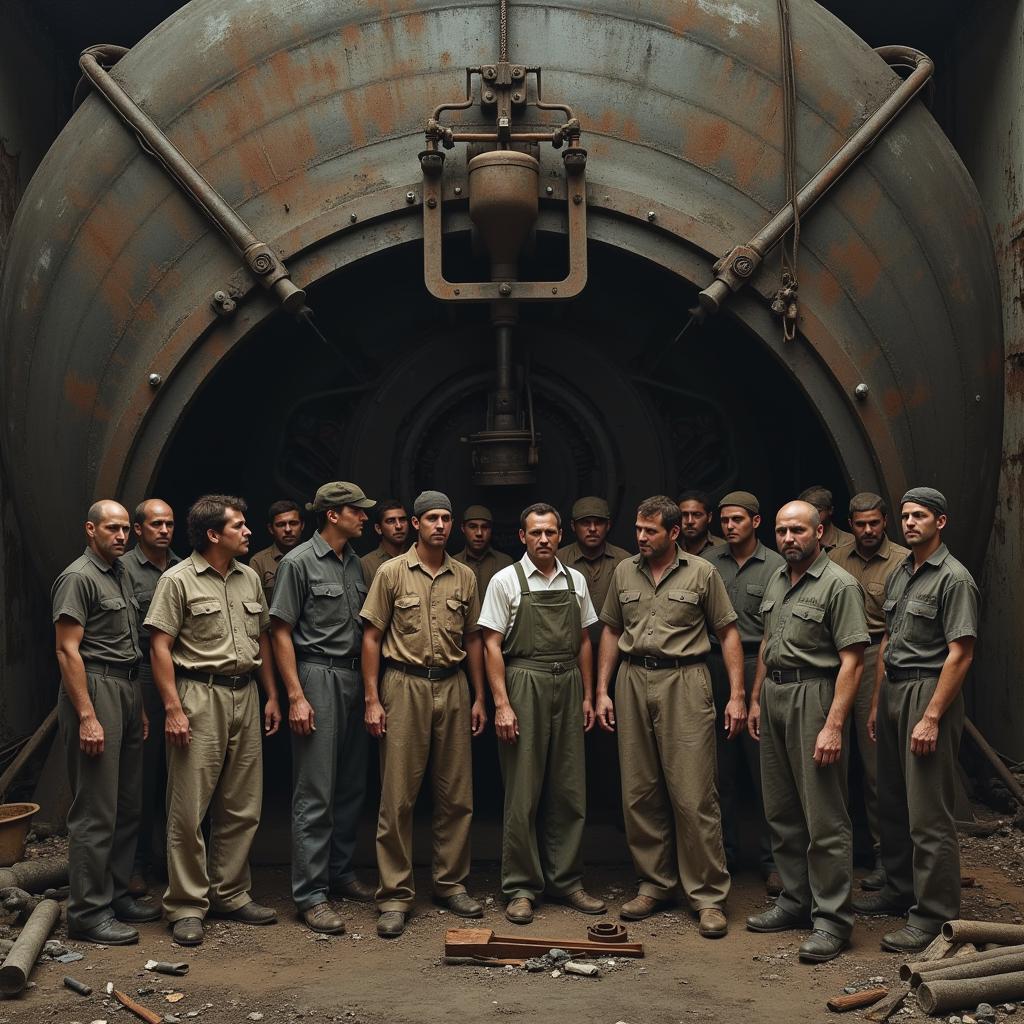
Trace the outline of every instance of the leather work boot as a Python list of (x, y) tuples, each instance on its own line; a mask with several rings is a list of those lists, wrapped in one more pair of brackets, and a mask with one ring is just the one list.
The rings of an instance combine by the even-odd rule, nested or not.
[(458, 893), (439, 901), (453, 913), (462, 918), (483, 918), (483, 907), (467, 893)]
[(160, 920), (162, 913), (160, 907), (140, 901), (130, 896), (126, 896), (114, 901), (111, 906), (118, 921), (132, 924), (150, 922)]
[(277, 923), (277, 915), (275, 910), (260, 905), (253, 901), (251, 901), (234, 910), (225, 912), (217, 911), (211, 911), (211, 915), (252, 925), (269, 925)]
[(698, 931), (701, 936), (707, 938), (720, 938), (726, 936), (728, 929), (728, 922), (723, 912), (716, 908), (704, 908), (699, 911), (699, 922)]
[(136, 868), (130, 877), (127, 889), (129, 895), (137, 897), (146, 895), (148, 892), (148, 884), (141, 870)]
[(766, 893), (769, 897), (774, 898), (778, 897), (781, 893), (783, 889), (783, 884), (780, 876), (777, 871), (772, 870), (767, 876), (765, 880), (765, 887)]
[(139, 934), (136, 929), (113, 918), (111, 918), (97, 924), (90, 928), (77, 930), (68, 929), (68, 939), (83, 941), (112, 946), (130, 945), (139, 942)]
[(604, 914), (607, 908), (605, 902), (589, 894), (582, 888), (563, 897), (561, 901), (573, 909), (583, 914), (594, 915)]
[(805, 962), (824, 962), (834, 959), (844, 949), (849, 945), (848, 940), (842, 939), (824, 930), (814, 929), (808, 937), (801, 944), (798, 951), (799, 959)]
[(860, 880), (860, 888), (866, 891), (874, 892), (882, 890), (886, 884), (887, 878), (885, 870), (881, 865), (877, 865), (870, 873)]
[(898, 903), (885, 896), (880, 892), (867, 892), (853, 896), (851, 903), (855, 913), (865, 916), (885, 916), (900, 917), (905, 916), (909, 908), (908, 905)]
[(888, 951), (907, 954), (920, 952), (936, 938), (936, 934), (928, 932), (908, 924), (902, 928), (883, 936), (881, 943), (881, 948)]
[(768, 910), (760, 914), (751, 916), (746, 919), (746, 928), (751, 931), (760, 932), (775, 932), (789, 930), (804, 929), (810, 927), (810, 921), (806, 918), (793, 916), (777, 906), (773, 906)]
[(355, 878), (343, 882), (335, 881), (330, 884), (329, 892), (331, 896), (357, 902), (373, 902), (375, 895), (375, 889)]
[(185, 917), (174, 922), (172, 928), (172, 939), (181, 946), (198, 946), (203, 942), (204, 932), (202, 919), (198, 917)]
[(639, 893), (636, 897), (621, 906), (619, 915), (621, 919), (637, 921), (645, 919), (661, 908), (668, 905), (669, 901), (654, 898)]
[(533, 905), (531, 901), (524, 897), (511, 899), (506, 907), (505, 914), (506, 919), (513, 923), (521, 925), (529, 924), (533, 920), (534, 914)]
[(315, 905), (302, 912), (302, 919), (306, 926), (315, 932), (323, 934), (342, 934), (345, 930), (345, 925), (342, 919), (329, 903), (324, 902)]
[(400, 911), (385, 911), (380, 914), (377, 923), (377, 933), (380, 938), (397, 938), (405, 931), (407, 915)]

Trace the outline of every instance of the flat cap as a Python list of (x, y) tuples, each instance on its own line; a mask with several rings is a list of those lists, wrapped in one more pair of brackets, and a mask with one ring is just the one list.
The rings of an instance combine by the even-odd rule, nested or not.
[(725, 506), (735, 506), (743, 508), (752, 515), (759, 515), (759, 502), (756, 496), (750, 492), (737, 490), (729, 493), (722, 497), (717, 506), (719, 510)]
[(594, 496), (580, 497), (573, 505), (570, 518), (574, 520), (591, 517), (606, 519), (610, 519), (610, 510), (606, 499)]
[(336, 508), (347, 505), (365, 509), (372, 508), (378, 503), (374, 500), (368, 498), (360, 487), (353, 483), (345, 481), (335, 481), (323, 485), (317, 490), (313, 503), (306, 503), (305, 507), (307, 511), (320, 511), (325, 509)]
[(482, 505), (475, 504), (467, 507), (463, 513), (462, 520), (464, 522), (472, 520), (482, 520), (488, 522), (493, 522), (493, 517), (490, 509)]
[(928, 487), (914, 487), (907, 491), (901, 499), (901, 506), (908, 502), (916, 503), (930, 508), (939, 515), (947, 515), (947, 501), (945, 496), (938, 490)]
[(413, 514), (418, 517), (428, 511), (435, 509), (442, 509), (452, 512), (452, 504), (448, 496), (438, 490), (425, 490), (416, 497), (413, 507)]

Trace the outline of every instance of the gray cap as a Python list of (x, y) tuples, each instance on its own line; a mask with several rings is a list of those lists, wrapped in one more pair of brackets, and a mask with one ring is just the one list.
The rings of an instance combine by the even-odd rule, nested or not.
[(734, 506), (743, 508), (752, 515), (759, 515), (759, 502), (756, 496), (750, 492), (744, 491), (733, 491), (722, 497), (718, 504), (719, 510), (726, 506)]
[(610, 511), (608, 503), (605, 499), (595, 496), (580, 497), (573, 505), (570, 519), (575, 520), (586, 518), (593, 518), (610, 519)]
[(452, 504), (448, 496), (438, 490), (425, 490), (416, 497), (413, 507), (413, 514), (418, 517), (429, 510), (442, 509), (452, 512)]
[(938, 490), (928, 487), (914, 487), (907, 491), (901, 499), (901, 506), (908, 502), (916, 503), (930, 508), (938, 515), (947, 515), (947, 501), (945, 496)]
[(306, 511), (317, 511), (344, 506), (351, 506), (364, 509), (372, 508), (378, 503), (374, 500), (367, 498), (363, 490), (353, 483), (344, 481), (335, 481), (321, 486), (317, 491), (313, 502), (305, 505)]
[(483, 505), (475, 504), (467, 507), (464, 512), (462, 518), (462, 522), (466, 522), (472, 520), (482, 520), (488, 522), (493, 522), (493, 517), (490, 509)]

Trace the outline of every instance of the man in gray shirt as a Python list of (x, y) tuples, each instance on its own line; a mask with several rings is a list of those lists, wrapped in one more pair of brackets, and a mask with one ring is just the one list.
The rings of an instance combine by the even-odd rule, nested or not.
[(293, 759), (292, 852), (292, 891), (296, 907), (306, 925), (315, 932), (334, 934), (344, 931), (344, 922), (328, 901), (329, 894), (365, 902), (372, 900), (374, 891), (359, 881), (352, 868), (357, 823), (364, 799), (368, 736), (363, 726), (363, 687), (359, 668), (363, 627), (359, 614), (367, 592), (362, 566), (349, 541), (361, 535), (373, 502), (353, 483), (335, 482), (322, 486), (306, 509), (320, 516), (318, 532), (284, 556), (278, 565), (270, 613), (274, 656), (288, 696)]

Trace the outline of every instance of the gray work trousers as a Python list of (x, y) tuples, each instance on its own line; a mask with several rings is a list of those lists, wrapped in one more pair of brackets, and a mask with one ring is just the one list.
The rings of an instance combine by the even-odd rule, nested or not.
[(358, 823), (365, 796), (368, 737), (363, 721), (364, 699), (360, 672), (347, 668), (322, 666), (299, 660), (298, 672), (304, 695), (314, 711), (315, 730), (307, 736), (292, 735), (293, 790), (292, 807), (292, 894), (299, 912), (327, 901), (331, 883), (351, 881), (355, 876), (352, 865)]
[(67, 923), (71, 931), (86, 931), (115, 916), (111, 902), (125, 898), (134, 859), (141, 805), (143, 730), (139, 683), (100, 672), (87, 672), (87, 688), (98, 720), (104, 731), (104, 753), (89, 757), (80, 748), (78, 715), (62, 685), (58, 702), (58, 723), (65, 752), (72, 797), (68, 818), (70, 894), (67, 911)]
[(887, 679), (882, 684), (877, 725), (879, 778), (885, 781), (879, 788), (879, 818), (881, 833), (881, 857), (887, 879), (883, 895), (898, 904), (909, 906), (908, 924), (930, 933), (937, 934), (943, 922), (959, 918), (961, 885), (959, 849), (954, 817), (956, 765), (964, 718), (963, 696), (959, 693), (940, 720), (936, 752), (921, 756), (910, 751), (910, 736), (933, 696), (938, 675), (925, 678), (894, 683)]
[(765, 813), (772, 832), (775, 864), (784, 886), (776, 904), (791, 916), (812, 918), (814, 927), (846, 940), (851, 933), (854, 917), (851, 905), (852, 856), (852, 828), (847, 806), (848, 721), (844, 728), (841, 760), (823, 768), (812, 759), (816, 741), (834, 697), (835, 682), (831, 678), (779, 684), (766, 678), (761, 695), (761, 768)]
[[(718, 775), (718, 789), (721, 809), (723, 839), (727, 863), (731, 871), (740, 859), (739, 825), (743, 792), (746, 788), (754, 797), (758, 844), (758, 862), (764, 876), (775, 870), (770, 832), (764, 815), (760, 763), (760, 746), (745, 728), (731, 741), (725, 732), (723, 714), (730, 695), (730, 683), (720, 650), (715, 649), (708, 656), (716, 714), (715, 728)], [(745, 697), (749, 704), (757, 660), (755, 653), (744, 657), (744, 675)]]
[(166, 864), (166, 784), (165, 711), (162, 699), (156, 687), (150, 666), (144, 662), (138, 671), (142, 702), (149, 721), (149, 734), (143, 746), (142, 761), (142, 791), (141, 812), (134, 866), (139, 870), (158, 865), (162, 867)]

